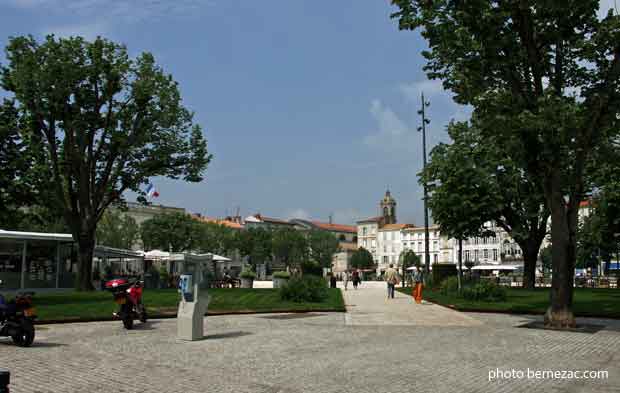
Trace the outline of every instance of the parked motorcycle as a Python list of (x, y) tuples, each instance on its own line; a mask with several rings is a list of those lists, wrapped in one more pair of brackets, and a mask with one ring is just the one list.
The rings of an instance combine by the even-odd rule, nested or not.
[[(36, 312), (33, 306), (32, 301), (33, 292), (23, 292), (16, 295), (14, 299), (7, 301), (0, 293), (0, 336), (4, 336), (11, 337), (15, 344), (22, 347), (27, 347), (31, 346), (34, 340), (35, 336), (34, 320), (36, 319)], [(2, 280), (0, 280), (0, 286), (2, 286)]]
[(135, 319), (139, 319), (144, 324), (147, 320), (147, 316), (146, 309), (142, 301), (143, 286), (144, 282), (140, 280), (130, 281), (126, 279), (115, 279), (105, 282), (105, 288), (113, 293), (114, 300), (119, 306), (119, 310), (113, 314), (115, 318), (121, 319), (125, 328), (129, 330), (133, 328), (133, 323)]

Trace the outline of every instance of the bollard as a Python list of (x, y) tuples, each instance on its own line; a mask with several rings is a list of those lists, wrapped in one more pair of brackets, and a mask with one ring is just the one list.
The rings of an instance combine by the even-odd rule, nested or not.
[(4, 369), (0, 368), (0, 393), (9, 393), (10, 375), (10, 374), (9, 370)]

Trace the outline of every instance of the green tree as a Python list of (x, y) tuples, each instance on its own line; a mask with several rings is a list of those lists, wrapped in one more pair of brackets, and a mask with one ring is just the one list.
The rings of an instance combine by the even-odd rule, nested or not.
[(272, 242), (273, 252), (274, 256), (283, 262), (287, 268), (291, 267), (293, 263), (299, 265), (307, 259), (308, 251), (308, 242), (304, 235), (295, 229), (283, 228), (282, 229), (278, 229), (273, 232)]
[(97, 227), (96, 236), (97, 244), (110, 247), (130, 250), (139, 238), (140, 228), (136, 222), (131, 216), (124, 214), (117, 210), (109, 210), (104, 213)]
[(18, 109), (13, 101), (4, 99), (0, 107), (0, 228), (15, 230), (60, 232), (67, 231), (63, 222), (62, 215), (58, 213), (57, 204), (51, 192), (50, 173), (47, 166), (43, 146), (37, 135), (28, 132), (28, 123), (24, 116), (20, 116)]
[(452, 208), (468, 210), (471, 199), (487, 202), (486, 206), (479, 206), (478, 211), (483, 214), (486, 220), (493, 221), (507, 232), (517, 243), (523, 252), (524, 263), (523, 286), (530, 289), (535, 287), (535, 270), (540, 246), (547, 232), (549, 213), (539, 177), (533, 177), (520, 169), (518, 157), (528, 152), (518, 152), (519, 145), (509, 140), (496, 138), (492, 135), (484, 136), (479, 125), (478, 119), (474, 117), (469, 124), (464, 122), (450, 124), (448, 130), (453, 143), (433, 152), (432, 161), (447, 161), (438, 165), (431, 181), (440, 184), (452, 175), (451, 161), (455, 155), (461, 157), (459, 163), (466, 166), (460, 170), (466, 170), (477, 175), (461, 178), (461, 182), (470, 181), (474, 183), (467, 185), (468, 197), (460, 199), (460, 203)]
[(520, 167), (530, 175), (540, 177), (551, 216), (553, 271), (550, 305), (545, 317), (545, 325), (559, 328), (576, 326), (572, 310), (578, 207), (588, 190), (585, 168), (593, 153), (603, 143), (619, 131), (620, 91), (620, 17), (610, 10), (601, 21), (597, 16), (599, 2), (595, 0), (450, 1), (392, 0), (400, 9), (392, 16), (398, 19), (400, 29), (420, 29), (430, 48), (422, 53), (427, 60), (425, 70), (430, 78), (440, 78), (445, 88), (453, 91), (456, 102), (472, 105), (475, 114), (484, 119), (486, 134), (508, 138), (521, 144), (520, 150), (528, 152)]
[(272, 255), (272, 231), (260, 228), (250, 228), (250, 229), (239, 231), (236, 236), (236, 247), (242, 256), (248, 257), (248, 261), (254, 271), (255, 271), (258, 264), (264, 263), (271, 259)]
[(202, 253), (210, 252), (224, 255), (228, 255), (236, 249), (235, 236), (234, 230), (221, 224), (209, 222), (208, 223), (196, 221), (196, 235), (195, 233), (196, 244), (195, 248)]
[(374, 260), (372, 255), (366, 248), (361, 247), (352, 253), (350, 264), (352, 268), (357, 269), (369, 269), (375, 266)]
[(200, 231), (200, 223), (187, 214), (181, 213), (164, 213), (147, 220), (142, 223), (140, 229), (142, 241), (146, 250), (158, 249), (173, 252), (180, 252), (191, 251), (197, 248)]
[(144, 201), (143, 187), (152, 177), (161, 176), (188, 181), (199, 181), (210, 159), (200, 127), (192, 122), (192, 113), (183, 106), (177, 83), (158, 66), (150, 53), (144, 53), (131, 60), (124, 46), (99, 38), (92, 42), (76, 37), (58, 39), (49, 35), (41, 44), (32, 37), (11, 38), (6, 48), (7, 64), (0, 69), (2, 88), (13, 96), (19, 104), (19, 109), (29, 124), (28, 129), (42, 141), (50, 164), (49, 170), (54, 194), (78, 247), (78, 279), (76, 285), (79, 290), (92, 290), (91, 277), (93, 250), (97, 225), (109, 205), (122, 202), (124, 191), (133, 191)]
[(448, 128), (450, 135), (455, 139), (452, 145), (440, 144), (433, 148), (430, 161), (425, 169), (421, 172), (420, 183), (427, 182), (429, 195), (428, 203), (434, 222), (438, 224), (442, 233), (458, 241), (458, 283), (460, 291), (462, 278), (462, 242), (468, 238), (485, 234), (484, 224), (491, 219), (489, 212), (489, 206), (498, 206), (497, 195), (492, 192), (493, 186), (487, 174), (484, 165), (478, 165), (471, 153), (471, 142), (466, 138), (462, 137), (468, 129), (467, 125), (463, 123), (453, 123)]
[(399, 261), (403, 271), (403, 277), (402, 286), (405, 287), (405, 277), (409, 276), (407, 273), (407, 269), (414, 266), (419, 268), (422, 266), (422, 262), (420, 256), (416, 254), (412, 249), (408, 249), (403, 251), (402, 251), (399, 257)]
[(308, 242), (310, 250), (310, 258), (320, 265), (323, 268), (331, 268), (333, 255), (339, 250), (339, 242), (335, 235), (327, 231), (311, 230), (308, 234)]

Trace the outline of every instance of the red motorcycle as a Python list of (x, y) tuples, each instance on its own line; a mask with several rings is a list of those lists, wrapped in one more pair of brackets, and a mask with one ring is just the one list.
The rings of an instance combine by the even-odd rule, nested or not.
[[(36, 317), (36, 313), (32, 303), (33, 292), (27, 292), (23, 293), (18, 293), (12, 300), (8, 301), (0, 294), (0, 336), (10, 336), (16, 345), (24, 347), (28, 347), (32, 345), (35, 337), (35, 332), (34, 321)], [(0, 280), (0, 287), (2, 284), (2, 280)]]
[(143, 285), (143, 281), (138, 280), (132, 281), (125, 279), (114, 279), (105, 283), (105, 288), (113, 293), (114, 300), (119, 306), (119, 310), (113, 314), (115, 318), (121, 319), (125, 328), (129, 330), (133, 328), (133, 320), (138, 319), (145, 324), (147, 317), (146, 309), (142, 301)]

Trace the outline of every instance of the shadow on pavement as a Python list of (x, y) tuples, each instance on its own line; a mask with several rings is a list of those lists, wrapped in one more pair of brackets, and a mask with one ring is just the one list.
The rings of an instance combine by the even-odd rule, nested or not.
[[(68, 346), (68, 344), (60, 343), (55, 343), (42, 341), (38, 342), (37, 343), (36, 338), (31, 347), (23, 348), (20, 349), (28, 350), (30, 348), (48, 348), (61, 347)], [(16, 345), (9, 339), (10, 340), (0, 340), (0, 345), (7, 346), (12, 346), (20, 348)]]
[(203, 340), (210, 340), (219, 339), (232, 338), (245, 336), (254, 334), (250, 332), (239, 331), (235, 331), (237, 332), (232, 332), (216, 334), (208, 335), (204, 336)]

